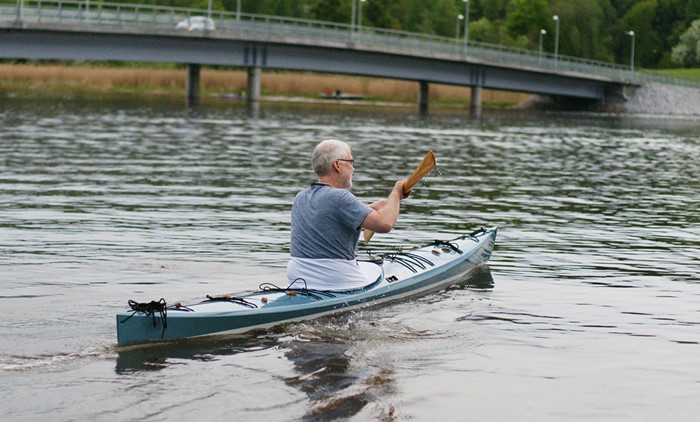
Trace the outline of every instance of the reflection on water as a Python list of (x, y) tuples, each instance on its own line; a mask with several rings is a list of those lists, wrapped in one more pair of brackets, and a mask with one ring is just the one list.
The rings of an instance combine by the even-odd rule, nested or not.
[[(602, 418), (665, 418), (670, 407), (682, 418), (690, 414), (699, 379), (691, 348), (698, 346), (699, 253), (700, 123), (693, 121), (590, 115), (488, 113), (479, 121), (466, 120), (457, 112), (418, 117), (404, 110), (316, 108), (306, 106), (262, 107), (258, 116), (250, 119), (244, 107), (220, 105), (185, 111), (180, 105), (66, 102), (55, 104), (3, 100), (0, 104), (0, 297), (4, 313), (0, 350), (0, 370), (15, 381), (0, 388), (5, 413), (17, 420), (58, 413), (65, 419), (135, 419), (146, 414), (178, 419), (185, 412), (206, 412), (223, 417), (232, 411), (219, 404), (237, 396), (237, 415), (267, 419), (451, 419), (468, 409), (473, 419), (575, 419), (581, 414)], [(248, 290), (263, 282), (283, 284), (288, 248), (290, 207), (297, 190), (315, 180), (309, 168), (309, 153), (325, 137), (350, 141), (357, 163), (353, 192), (369, 202), (387, 195), (395, 180), (409, 175), (429, 148), (436, 152), (440, 168), (424, 180), (404, 204), (395, 232), (375, 236), (365, 249), (373, 252), (471, 233), (475, 228), (499, 225), (499, 238), (490, 264), (460, 286), (411, 301), (251, 335), (191, 341), (115, 351), (114, 314), (125, 309), (127, 299), (189, 301), (211, 294)], [(13, 400), (34, 394), (38, 376), (46, 387), (41, 400)], [(168, 383), (171, 396), (162, 396), (161, 379), (188, 381)], [(115, 406), (113, 397), (123, 397), (125, 406)]]
[(490, 269), (487, 265), (481, 265), (472, 270), (467, 275), (464, 280), (456, 282), (454, 286), (452, 286), (447, 290), (460, 289), (468, 289), (478, 291), (487, 291), (494, 288), (494, 281)]
[(356, 415), (368, 404), (379, 398), (386, 399), (392, 392), (392, 371), (386, 367), (366, 380), (364, 369), (352, 367), (351, 354), (352, 344), (339, 342), (334, 337), (325, 339), (311, 339), (285, 344), (285, 356), (294, 363), (294, 368), (299, 375), (284, 380), (287, 384), (299, 389), (308, 395), (310, 403), (303, 419), (318, 420), (318, 419), (329, 420), (347, 418)]
[[(311, 325), (282, 327), (262, 333), (194, 339), (183, 341), (119, 348), (116, 361), (116, 373), (123, 376), (132, 376), (140, 372), (165, 371), (173, 365), (184, 362), (215, 362), (223, 357), (256, 352), (267, 349), (278, 349), (292, 365), (295, 374), (284, 379), (284, 383), (307, 395), (309, 402), (306, 414), (302, 419), (325, 420), (351, 417), (359, 413), (369, 403), (378, 399), (387, 400), (393, 392), (392, 369), (384, 368), (368, 376), (366, 368), (353, 366), (353, 351), (355, 338), (339, 336), (337, 330), (325, 328), (328, 323), (316, 322)], [(333, 324), (347, 324), (350, 316), (335, 317)], [(392, 416), (390, 408), (379, 412), (388, 417)]]
[(262, 350), (277, 346), (278, 338), (273, 332), (263, 334), (253, 333), (233, 336), (210, 337), (117, 348), (116, 373), (122, 375), (126, 375), (141, 371), (157, 371), (165, 369), (175, 360), (179, 359), (200, 361), (204, 362), (214, 360), (216, 356), (221, 356)]

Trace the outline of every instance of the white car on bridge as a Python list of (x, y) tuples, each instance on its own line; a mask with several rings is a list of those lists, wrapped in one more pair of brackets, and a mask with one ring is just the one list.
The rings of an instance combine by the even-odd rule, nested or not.
[(201, 16), (193, 16), (185, 19), (177, 23), (175, 27), (177, 29), (186, 29), (189, 31), (203, 31), (205, 30), (212, 31), (216, 29), (215, 23), (213, 19), (207, 17)]

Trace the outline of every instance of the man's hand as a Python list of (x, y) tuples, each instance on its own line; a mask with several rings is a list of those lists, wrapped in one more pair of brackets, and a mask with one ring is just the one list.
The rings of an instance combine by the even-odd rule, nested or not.
[(406, 182), (406, 180), (399, 180), (401, 181), (397, 181), (394, 187), (393, 192), (399, 193), (398, 194), (400, 199), (402, 200), (408, 198), (413, 189), (409, 189), (408, 192), (404, 193), (404, 186)]

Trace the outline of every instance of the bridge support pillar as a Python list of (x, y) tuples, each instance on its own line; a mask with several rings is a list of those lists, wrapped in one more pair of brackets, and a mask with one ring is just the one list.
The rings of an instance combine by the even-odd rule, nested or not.
[(247, 105), (249, 113), (253, 115), (257, 115), (260, 109), (261, 89), (261, 67), (248, 67), (247, 92)]
[(200, 82), (200, 72), (201, 66), (198, 64), (187, 64), (186, 91), (186, 100), (188, 106), (196, 106), (199, 101)]
[(419, 86), (417, 102), (418, 102), (418, 110), (420, 115), (424, 115), (428, 113), (429, 95), (429, 83), (426, 81), (419, 81)]
[(471, 118), (478, 118), (481, 116), (482, 100), (482, 86), (473, 86), (471, 89), (470, 115)]

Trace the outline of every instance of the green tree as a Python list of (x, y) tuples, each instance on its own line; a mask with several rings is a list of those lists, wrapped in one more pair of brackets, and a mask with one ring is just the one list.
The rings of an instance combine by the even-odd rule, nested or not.
[(404, 3), (400, 1), (390, 0), (367, 0), (363, 5), (363, 24), (367, 26), (372, 26), (382, 28), (399, 30), (403, 27), (402, 23), (403, 17), (402, 9), (397, 8), (397, 4)]
[(457, 15), (464, 12), (461, 9), (457, 10), (457, 3), (452, 0), (436, 0), (430, 3), (412, 0), (413, 1), (407, 2), (406, 9), (404, 13), (405, 25), (406, 30), (450, 37), (455, 35), (455, 26), (457, 22)]
[(689, 28), (681, 35), (679, 44), (672, 48), (671, 59), (676, 64), (686, 67), (694, 66), (700, 63), (700, 19), (693, 22)]
[[(269, 15), (292, 17), (304, 17), (306, 6), (312, 2), (301, 0), (290, 1), (280, 0), (242, 0), (242, 10), (246, 13), (264, 14)], [(316, 4), (316, 0), (312, 1)], [(236, 7), (234, 3), (234, 8)]]
[(411, 1), (406, 3), (406, 8), (404, 9), (405, 29), (409, 31), (425, 33), (433, 33), (434, 23), (433, 12), (427, 3)]
[(492, 21), (483, 17), (475, 21), (470, 21), (469, 39), (472, 41), (494, 44), (500, 44), (520, 48), (529, 48), (531, 43), (526, 36), (522, 35), (512, 37), (508, 34), (502, 21)]
[(683, 0), (685, 7), (683, 13), (687, 22), (690, 24), (693, 21), (700, 18), (700, 0)]
[(508, 13), (505, 20), (505, 27), (508, 33), (512, 37), (517, 37), (523, 35), (529, 37), (535, 36), (551, 17), (550, 9), (548, 0), (511, 0), (508, 9)]
[[(506, 15), (506, 14), (510, 0), (471, 0), (469, 1), (475, 3), (475, 7), (470, 5), (470, 9), (493, 22), (495, 21), (502, 20)], [(474, 20), (478, 20), (476, 15)]]
[[(571, 2), (570, 0), (558, 0), (552, 7), (552, 12), (558, 16), (560, 21), (559, 53), (566, 55), (589, 58), (599, 60), (614, 60), (611, 48), (613, 38), (612, 34), (617, 32), (613, 23), (614, 10), (608, 0), (592, 0)], [(548, 33), (554, 35), (554, 21), (548, 16), (548, 27), (553, 31)], [(551, 43), (555, 37), (549, 37)]]
[(643, 66), (655, 65), (661, 58), (663, 47), (660, 39), (655, 30), (657, 23), (656, 11), (657, 7), (657, 0), (643, 0), (634, 4), (625, 14), (622, 19), (625, 31), (630, 30), (634, 31), (635, 35), (635, 62)]
[(317, 0), (314, 4), (310, 6), (311, 14), (314, 19), (334, 22), (351, 24), (351, 0)]
[(504, 38), (504, 34), (502, 32), (504, 25), (496, 24), (484, 16), (481, 19), (470, 22), (470, 40), (487, 43), (496, 44), (500, 42)]

